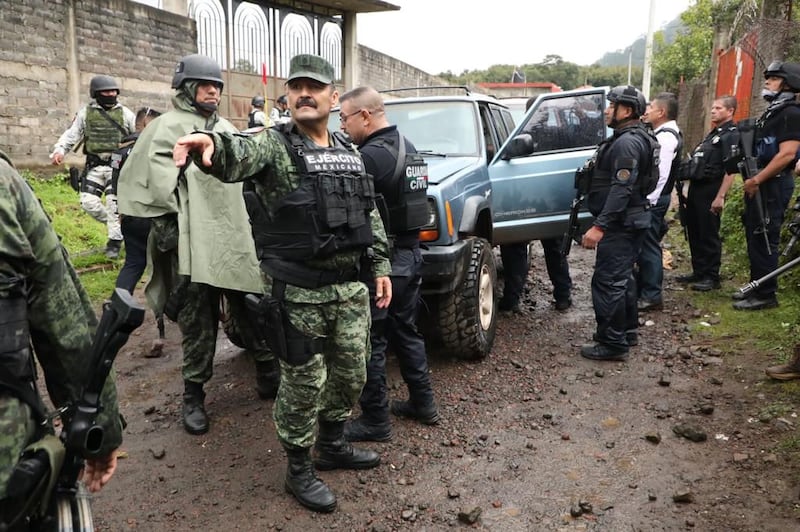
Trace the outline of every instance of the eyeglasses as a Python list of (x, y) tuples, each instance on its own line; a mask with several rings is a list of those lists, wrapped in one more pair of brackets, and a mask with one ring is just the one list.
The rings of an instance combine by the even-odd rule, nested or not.
[(347, 114), (341, 113), (339, 115), (340, 121), (342, 124), (346, 123), (349, 118), (353, 116), (362, 112), (366, 111), (368, 115), (373, 113), (371, 113), (371, 111), (362, 108), (357, 110), (352, 113)]

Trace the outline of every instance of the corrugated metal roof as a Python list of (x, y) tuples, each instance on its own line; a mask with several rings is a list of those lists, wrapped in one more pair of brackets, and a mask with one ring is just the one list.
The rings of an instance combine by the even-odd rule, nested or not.
[(302, 11), (321, 14), (330, 16), (341, 15), (346, 12), (367, 13), (399, 10), (401, 7), (381, 0), (315, 0), (311, 1), (293, 0), (274, 0), (266, 1), (250, 0), (254, 3), (262, 5), (269, 5), (293, 8)]

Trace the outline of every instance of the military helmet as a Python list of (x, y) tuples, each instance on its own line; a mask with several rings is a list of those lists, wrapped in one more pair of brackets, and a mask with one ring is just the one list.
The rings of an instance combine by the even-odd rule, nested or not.
[(642, 92), (630, 85), (621, 85), (615, 87), (608, 93), (607, 100), (613, 103), (620, 103), (631, 107), (636, 117), (641, 116), (645, 113), (647, 104), (646, 100)]
[(180, 59), (176, 66), (174, 75), (172, 81), (172, 88), (177, 89), (181, 87), (186, 80), (198, 80), (215, 82), (219, 84), (221, 90), (224, 85), (220, 67), (214, 59), (200, 54), (191, 54)]
[(119, 93), (119, 86), (114, 78), (104, 75), (99, 75), (93, 77), (90, 81), (89, 89), (90, 97), (92, 98), (96, 98), (98, 93), (102, 91), (115, 90)]
[(258, 108), (262, 108), (265, 104), (265, 99), (262, 95), (257, 95), (253, 97), (251, 101), (251, 105)]
[(796, 63), (787, 62), (773, 61), (764, 72), (765, 79), (772, 76), (782, 78), (789, 87), (795, 92), (800, 92), (800, 64)]
[(276, 100), (277, 103), (284, 104), (284, 105), (288, 103), (288, 101), (286, 95), (284, 94), (285, 95), (280, 95)]

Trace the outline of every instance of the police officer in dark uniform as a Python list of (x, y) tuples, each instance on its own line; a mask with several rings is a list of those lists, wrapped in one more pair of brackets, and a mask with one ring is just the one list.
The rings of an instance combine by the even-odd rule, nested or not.
[[(388, 441), (391, 437), (386, 381), (386, 350), (389, 345), (397, 356), (401, 372), (409, 393), (409, 401), (392, 401), (391, 410), (395, 415), (411, 418), (425, 424), (435, 424), (440, 420), (431, 385), (424, 341), (416, 327), (417, 310), (420, 297), (422, 256), (419, 245), (419, 228), (427, 224), (427, 167), (412, 144), (399, 133), (396, 127), (388, 123), (381, 94), (369, 87), (359, 87), (341, 95), (340, 127), (358, 144), (367, 172), (373, 176), (376, 193), (381, 194), (385, 202), (384, 223), (392, 240), (391, 275), (393, 297), (389, 308), (378, 309), (371, 297), (371, 355), (367, 369), (367, 380), (360, 398), (361, 416), (347, 424), (345, 435), (349, 441)], [(370, 290), (374, 294), (374, 282), (367, 281)]]
[[(750, 261), (750, 280), (758, 279), (776, 269), (778, 264), (780, 230), (785, 212), (794, 190), (794, 178), (792, 172), (800, 145), (800, 107), (796, 99), (796, 93), (800, 91), (800, 63), (772, 62), (764, 72), (765, 84), (762, 95), (769, 105), (756, 124), (755, 151), (759, 172), (744, 182), (745, 202), (744, 220), (748, 254)], [(779, 304), (776, 297), (777, 280), (773, 278), (760, 284), (747, 298), (734, 302), (734, 308), (740, 310), (757, 310), (775, 307)], [(760, 190), (764, 216), (768, 221), (766, 229), (769, 245), (769, 250), (763, 236), (755, 193)]]
[(594, 167), (590, 175), (588, 206), (595, 218), (593, 226), (584, 234), (582, 244), (586, 248), (597, 248), (596, 262), (592, 282), (592, 298), (597, 324), (594, 344), (583, 345), (581, 355), (588, 359), (620, 361), (627, 359), (629, 347), (638, 342), (637, 292), (633, 269), (645, 232), (651, 222), (647, 195), (654, 189), (658, 179), (658, 144), (650, 129), (640, 122), (639, 118), (646, 110), (646, 101), (643, 94), (633, 86), (619, 86), (612, 89), (607, 96), (609, 103), (605, 111), (606, 124), (615, 130), (613, 135), (599, 146)]
[(720, 235), (721, 215), (726, 195), (733, 181), (733, 175), (726, 172), (725, 162), (732, 158), (732, 147), (739, 145), (739, 134), (732, 119), (738, 105), (734, 96), (723, 96), (714, 100), (710, 113), (713, 128), (695, 149), (688, 160), (682, 164), (681, 179), (690, 181), (686, 204), (686, 217), (685, 222), (691, 254), (692, 274), (677, 277), (678, 283), (691, 283), (690, 287), (697, 291), (707, 291), (720, 288), (719, 274), (722, 247)]

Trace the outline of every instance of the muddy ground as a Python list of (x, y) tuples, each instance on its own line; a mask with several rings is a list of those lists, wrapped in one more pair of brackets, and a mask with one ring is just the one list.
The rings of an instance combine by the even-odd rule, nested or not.
[[(214, 376), (206, 388), (212, 428), (206, 436), (188, 436), (180, 422), (181, 391), (179, 331), (168, 323), (168, 346), (162, 359), (143, 357), (157, 331), (150, 317), (117, 358), (121, 408), (129, 423), (123, 448), (127, 455), (110, 485), (94, 501), (95, 521), (100, 530), (361, 530), (374, 531), (467, 529), (506, 531), (645, 531), (668, 530), (729, 531), (800, 531), (800, 487), (797, 457), (780, 444), (798, 433), (796, 412), (800, 397), (785, 394), (785, 385), (767, 382), (762, 369), (772, 356), (756, 352), (730, 352), (724, 342), (690, 336), (691, 326), (701, 320), (713, 322), (667, 275), (664, 310), (642, 316), (652, 322), (641, 328), (640, 343), (627, 363), (597, 363), (580, 358), (576, 350), (591, 337), (594, 324), (589, 287), (593, 252), (576, 248), (570, 257), (575, 285), (573, 308), (563, 314), (552, 310), (542, 256), (535, 257), (523, 313), (502, 315), (491, 357), (477, 364), (433, 357), (431, 374), (444, 420), (436, 428), (394, 419), (394, 440), (370, 446), (383, 454), (379, 468), (361, 472), (339, 471), (320, 473), (339, 498), (339, 510), (327, 516), (308, 512), (283, 492), (284, 456), (276, 439), (271, 417), (272, 403), (256, 397), (252, 362), (221, 335)], [(395, 360), (390, 362), (391, 398), (405, 397)], [(674, 426), (695, 428), (698, 442), (676, 435)], [(765, 408), (779, 400), (792, 407), (775, 415), (765, 415)], [(733, 285), (724, 287), (718, 297), (726, 299)]]

